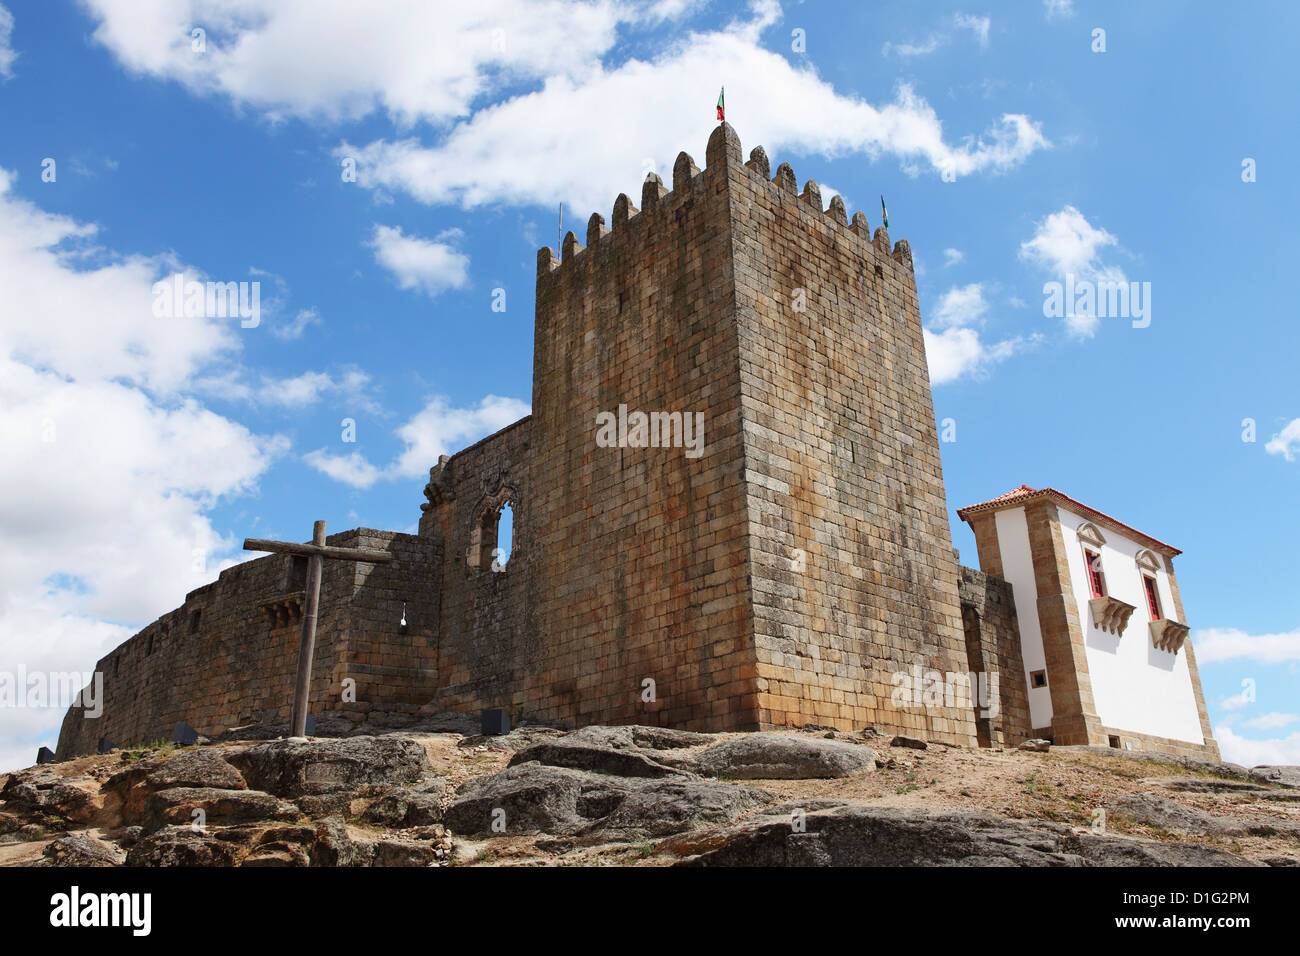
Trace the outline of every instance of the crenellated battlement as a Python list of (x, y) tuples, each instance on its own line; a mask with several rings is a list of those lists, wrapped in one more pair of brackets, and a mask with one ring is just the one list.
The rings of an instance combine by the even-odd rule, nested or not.
[(832, 196), (828, 207), (823, 207), (819, 184), (810, 177), (799, 192), (794, 171), (789, 163), (782, 162), (772, 177), (767, 152), (760, 145), (751, 150), (749, 160), (743, 162), (740, 140), (732, 127), (724, 122), (715, 129), (706, 148), (706, 166), (702, 171), (687, 152), (680, 152), (673, 166), (673, 189), (668, 191), (658, 173), (650, 173), (643, 182), (640, 208), (634, 205), (625, 192), (615, 199), (609, 226), (600, 213), (593, 213), (588, 222), (585, 246), (571, 230), (565, 233), (559, 253), (548, 245), (538, 249), (537, 272), (539, 279), (556, 273), (565, 265), (581, 258), (584, 252), (602, 243), (619, 243), (637, 225), (663, 217), (687, 199), (698, 176), (709, 175), (736, 173), (759, 178), (770, 188), (788, 193), (853, 236), (880, 257), (890, 259), (910, 271), (912, 267), (910, 244), (904, 238), (895, 242), (891, 250), (888, 232), (882, 225), (872, 233), (865, 213), (859, 210), (850, 218), (840, 195)]

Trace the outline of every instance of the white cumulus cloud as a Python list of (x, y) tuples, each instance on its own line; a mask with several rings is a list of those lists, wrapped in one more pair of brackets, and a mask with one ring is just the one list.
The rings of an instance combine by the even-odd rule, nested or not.
[[(762, 144), (777, 162), (781, 150), (840, 156), (893, 157), (911, 174), (948, 171), (960, 176), (1007, 171), (1050, 144), (1037, 123), (1021, 113), (994, 117), (982, 134), (966, 134), (950, 141), (934, 108), (908, 85), (899, 85), (890, 101), (877, 104), (838, 92), (814, 72), (762, 47), (758, 39), (766, 17), (718, 31), (692, 33), (670, 43), (652, 60), (630, 59), (616, 65), (596, 64), (579, 76), (550, 75), (539, 88), (478, 110), (431, 142), (416, 136), (376, 140), (364, 145), (341, 143), (335, 155), (356, 160), (359, 184), (388, 193), (404, 193), (425, 204), (456, 204), (467, 208), (495, 202), (551, 205), (562, 200), (579, 210), (606, 210), (620, 191), (637, 198), (647, 167), (671, 180), (672, 163), (683, 144), (698, 144), (691, 151), (701, 165), (710, 122), (682, 105), (698, 101), (700, 90), (727, 86), (728, 116), (750, 147)], [(602, 136), (590, 136), (592, 116), (600, 117)]]
[(420, 292), (432, 298), (444, 291), (463, 287), (468, 283), (469, 257), (444, 239), (459, 238), (459, 232), (446, 233), (433, 240), (418, 236), (404, 234), (400, 228), (375, 224), (372, 236), (368, 243), (373, 252), (375, 261), (396, 278), (400, 289)]
[[(87, 671), (107, 649), (213, 577), (237, 545), (215, 530), (207, 514), (217, 501), (249, 492), (288, 442), (277, 435), (261, 435), (204, 407), (184, 388), (192, 375), (226, 364), (238, 350), (238, 319), (159, 319), (152, 314), (153, 283), (172, 269), (162, 258), (119, 257), (84, 245), (96, 227), (47, 213), (13, 194), (14, 175), (0, 169), (0, 362), (0, 541), (0, 670)], [(63, 708), (0, 708), (0, 737), (13, 745), (0, 758), (31, 763), (37, 744), (54, 744)]]
[(1251, 635), (1234, 628), (1212, 628), (1192, 632), (1198, 662), (1211, 662), (1235, 660), (1246, 660), (1262, 664), (1274, 664), (1300, 661), (1300, 630), (1275, 634)]
[(929, 370), (932, 385), (946, 384), (964, 377), (978, 375), (986, 371), (989, 366), (1001, 361), (1034, 343), (1033, 339), (1014, 338), (991, 344), (983, 341), (976, 329), (956, 327), (937, 332), (923, 328)]
[[(1105, 229), (1091, 224), (1075, 206), (1067, 205), (1059, 211), (1049, 215), (1037, 225), (1034, 235), (1020, 244), (1019, 257), (1051, 275), (1051, 281), (1065, 284), (1071, 274), (1076, 282), (1080, 280), (1096, 283), (1127, 283), (1128, 279), (1122, 270), (1101, 260), (1101, 250), (1118, 244), (1117, 238)], [(1084, 312), (1075, 312), (1071, 303), (1067, 303), (1066, 327), (1076, 338), (1094, 335), (1100, 322), (1097, 315)]]
[(1241, 722), (1241, 726), (1262, 730), (1272, 730), (1291, 725), (1300, 721), (1300, 714), (1277, 712), (1270, 712)]
[(1286, 461), (1294, 461), (1297, 452), (1300, 448), (1300, 417), (1293, 420), (1283, 427), (1280, 432), (1272, 437), (1265, 447), (1266, 453), (1282, 455)]
[(13, 76), (12, 66), (17, 57), (17, 53), (12, 49), (11, 40), (14, 23), (14, 18), (5, 6), (0, 5), (0, 77), (8, 78)]
[(886, 41), (882, 48), (882, 55), (888, 56), (892, 54), (902, 58), (909, 58), (928, 55), (952, 43), (958, 31), (967, 31), (975, 38), (980, 48), (985, 50), (988, 46), (991, 21), (989, 17), (958, 12), (953, 15), (947, 26), (929, 34), (924, 40), (913, 42), (900, 42)]
[(950, 288), (941, 298), (934, 312), (934, 323), (941, 328), (981, 324), (988, 310), (988, 304), (984, 297), (982, 283), (971, 283), (964, 286)]
[[(647, 163), (666, 174), (682, 144), (697, 142), (701, 152), (711, 123), (708, 112), (683, 108), (699, 101), (700, 91), (727, 86), (730, 117), (751, 144), (830, 156), (896, 157), (909, 173), (949, 171), (960, 176), (1009, 170), (1049, 144), (1038, 124), (1019, 112), (990, 118), (983, 132), (962, 130), (949, 139), (935, 110), (908, 86), (899, 86), (890, 102), (876, 103), (838, 92), (806, 63), (798, 65), (760, 45), (760, 35), (782, 16), (772, 0), (755, 0), (746, 13), (724, 29), (671, 33), (653, 60), (618, 57), (637, 32), (694, 11), (695, 3), (544, 0), (486, 0), (473, 4), (421, 4), (384, 0), (358, 5), (286, 0), (179, 0), (169, 3), (128, 0), (81, 0), (97, 23), (94, 35), (129, 71), (174, 81), (201, 95), (222, 96), (274, 119), (289, 115), (335, 123), (383, 113), (400, 134), (361, 145), (340, 144), (338, 155), (359, 160), (359, 181), (387, 195), (402, 191), (425, 203), (568, 203), (581, 210), (607, 209), (619, 192), (638, 190)], [(963, 14), (946, 26), (987, 41), (987, 18)], [(191, 30), (206, 29), (203, 51), (194, 51)], [(592, 117), (599, 117), (603, 135), (590, 136)]]
[(1214, 736), (1224, 760), (1248, 767), (1264, 765), (1300, 765), (1300, 731), (1283, 738), (1256, 740), (1237, 735), (1229, 726), (1220, 725), (1214, 728)]
[(356, 488), (369, 488), (378, 481), (414, 477), (422, 474), (444, 454), (449, 454), (530, 414), (530, 405), (517, 399), (488, 394), (475, 407), (453, 407), (445, 397), (434, 397), (408, 421), (396, 429), (396, 435), (403, 441), (404, 449), (389, 465), (376, 466), (355, 450), (345, 455), (331, 452), (324, 448), (316, 449), (304, 456), (304, 462), (332, 479)]
[(1016, 337), (992, 343), (985, 341), (978, 330), (985, 322), (989, 308), (982, 283), (951, 287), (942, 295), (933, 312), (932, 326), (923, 329), (928, 364), (932, 385), (944, 384), (969, 376), (977, 377), (986, 373), (991, 366), (1038, 343), (1040, 336)]
[[(473, 3), (435, 3), (377, 0), (364, 3), (327, 3), (305, 0), (81, 0), (98, 25), (92, 36), (132, 72), (178, 82), (198, 94), (223, 96), (274, 117), (292, 116), (329, 121), (353, 120), (381, 110), (405, 127), (418, 121), (439, 122), (468, 114), (477, 101), (512, 83), (526, 83), (546, 77), (583, 75), (617, 41), (619, 25), (683, 11), (608, 0), (478, 0)], [(192, 30), (203, 29), (202, 49), (196, 52)]]

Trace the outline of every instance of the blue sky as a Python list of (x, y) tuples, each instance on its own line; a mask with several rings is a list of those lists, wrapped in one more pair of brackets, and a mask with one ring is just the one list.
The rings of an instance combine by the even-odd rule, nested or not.
[[(893, 236), (913, 245), (938, 418), (953, 420), (956, 439), (941, 448), (951, 510), (1022, 485), (1052, 486), (1186, 551), (1176, 565), (1217, 735), (1226, 757), (1248, 763), (1300, 763), (1300, 605), (1293, 543), (1300, 538), (1300, 418), (1291, 284), (1297, 253), (1295, 5), (1259, 3), (1233, 15), (1210, 3), (867, 4), (621, 0), (433, 5), (101, 0), (2, 0), (0, 30), (0, 435), (8, 452), (0, 469), (0, 670), (79, 670), (240, 557), (244, 535), (307, 539), (312, 521), (413, 531), (431, 463), (525, 414), (530, 401), (535, 250), (555, 241), (557, 204), (577, 233), (654, 168), (667, 178), (680, 148), (702, 164), (719, 85), (745, 149), (759, 144), (878, 225), (884, 193)], [(225, 318), (155, 320), (153, 283), (178, 271), (202, 280), (260, 283), (260, 324)], [(1044, 282), (1117, 278), (1150, 290), (1145, 328), (1122, 316), (1066, 319), (1044, 315)], [(63, 709), (0, 709), (0, 767), (28, 764), (37, 745), (54, 743)], [(954, 542), (976, 564), (973, 537), (952, 514)]]

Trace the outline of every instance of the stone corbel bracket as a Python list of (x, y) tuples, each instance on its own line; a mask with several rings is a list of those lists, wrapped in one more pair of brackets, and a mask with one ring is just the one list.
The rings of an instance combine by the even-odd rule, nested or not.
[(266, 614), (270, 627), (274, 629), (287, 626), (297, 622), (301, 619), (303, 600), (305, 593), (301, 591), (279, 596), (259, 602), (258, 606)]
[(1156, 648), (1176, 654), (1183, 645), (1189, 633), (1189, 625), (1163, 618), (1149, 623), (1149, 627), (1152, 640)]
[(439, 457), (438, 463), (430, 469), (430, 479), (424, 489), (424, 495), (428, 500), (420, 506), (423, 512), (437, 507), (443, 501), (455, 499), (453, 480), (450, 471), (450, 460), (449, 456), (444, 455)]
[(1104, 596), (1090, 599), (1089, 604), (1094, 622), (1098, 627), (1117, 635), (1122, 634), (1127, 625), (1135, 607), (1110, 596)]

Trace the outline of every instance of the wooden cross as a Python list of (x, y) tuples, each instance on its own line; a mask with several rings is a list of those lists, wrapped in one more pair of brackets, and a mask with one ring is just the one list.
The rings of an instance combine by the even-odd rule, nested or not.
[(319, 520), (314, 523), (313, 542), (306, 544), (247, 538), (243, 544), (245, 550), (271, 552), (307, 556), (309, 560), (306, 588), (306, 606), (302, 620), (301, 635), (291, 727), (291, 735), (297, 737), (305, 736), (314, 649), (323, 558), (378, 563), (392, 562), (393, 558), (389, 552), (366, 549), (331, 547), (326, 545), (326, 521)]

